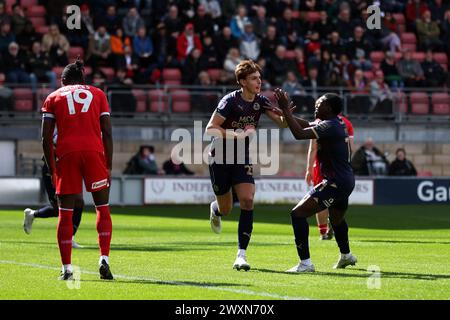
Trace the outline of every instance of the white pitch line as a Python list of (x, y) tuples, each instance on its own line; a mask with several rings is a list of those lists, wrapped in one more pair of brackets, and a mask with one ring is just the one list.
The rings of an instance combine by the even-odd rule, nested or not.
[[(278, 299), (289, 300), (310, 300), (310, 298), (304, 297), (294, 297), (283, 295), (274, 294), (265, 292), (258, 292), (249, 290), (239, 289), (235, 289), (224, 287), (218, 287), (206, 284), (195, 284), (186, 282), (170, 281), (156, 279), (139, 276), (132, 276), (126, 275), (114, 274), (115, 279), (122, 279), (144, 281), (153, 282), (156, 284), (165, 284), (182, 286), (204, 288), (204, 289), (228, 292), (245, 294), (248, 295), (266, 297)], [(0, 260), (0, 264), (7, 264), (20, 266), (37, 268), (49, 270), (54, 270), (59, 271), (62, 269), (55, 267), (32, 263), (26, 263), (8, 260)], [(96, 272), (85, 270), (81, 270), (81, 273), (85, 274), (94, 275), (98, 275), (98, 272)]]

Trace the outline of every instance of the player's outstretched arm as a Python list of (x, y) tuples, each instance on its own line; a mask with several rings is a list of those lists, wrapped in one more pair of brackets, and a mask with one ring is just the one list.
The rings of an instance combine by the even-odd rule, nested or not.
[(110, 117), (109, 115), (104, 115), (100, 117), (100, 121), (104, 150), (108, 169), (111, 173), (112, 167), (113, 147), (112, 128), (111, 124)]
[(274, 92), (280, 108), (282, 110), (289, 127), (295, 139), (299, 140), (312, 139), (317, 139), (317, 138), (313, 131), (309, 129), (310, 125), (308, 121), (294, 117), (290, 108), (289, 99), (287, 93), (282, 90), (277, 88)]
[(54, 174), (56, 170), (55, 157), (54, 152), (53, 139), (53, 135), (55, 127), (55, 120), (52, 118), (44, 116), (42, 120), (41, 135), (43, 151), (46, 164), (53, 179)]

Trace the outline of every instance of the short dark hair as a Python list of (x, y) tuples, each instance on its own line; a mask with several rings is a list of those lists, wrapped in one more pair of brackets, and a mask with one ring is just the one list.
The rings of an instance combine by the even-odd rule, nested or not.
[(325, 98), (324, 99), (322, 103), (326, 103), (331, 109), (335, 115), (339, 115), (342, 112), (343, 108), (343, 104), (342, 100), (340, 96), (334, 93), (326, 93), (323, 97)]
[(85, 84), (84, 69), (83, 63), (78, 57), (76, 61), (73, 63), (67, 65), (64, 69), (61, 76), (63, 84), (65, 85), (78, 84)]
[(397, 154), (399, 152), (403, 152), (406, 156), (406, 152), (404, 148), (398, 148), (395, 153)]

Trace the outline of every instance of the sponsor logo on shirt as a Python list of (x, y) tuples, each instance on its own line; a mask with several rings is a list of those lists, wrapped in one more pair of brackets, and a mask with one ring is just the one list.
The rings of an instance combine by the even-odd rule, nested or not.
[(92, 183), (92, 189), (97, 189), (105, 186), (109, 186), (108, 178), (103, 180)]

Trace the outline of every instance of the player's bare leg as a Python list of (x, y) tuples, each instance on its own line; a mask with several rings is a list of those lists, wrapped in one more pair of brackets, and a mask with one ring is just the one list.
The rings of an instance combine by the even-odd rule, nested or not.
[(210, 220), (211, 230), (219, 235), (221, 232), (221, 217), (230, 214), (233, 206), (233, 198), (231, 190), (223, 195), (216, 195), (216, 200), (210, 204)]
[(330, 220), (332, 226), (335, 234), (335, 238), (337, 243), (340, 250), (340, 256), (339, 260), (335, 266), (334, 264), (334, 269), (344, 268), (349, 265), (355, 265), (357, 261), (356, 257), (351, 254), (349, 245), (348, 232), (348, 226), (344, 218), (346, 210), (335, 208), (331, 207), (333, 208), (329, 208)]
[(241, 183), (234, 186), (235, 191), (239, 200), (241, 210), (238, 228), (238, 251), (236, 260), (233, 267), (238, 270), (242, 269), (246, 271), (250, 270), (250, 266), (247, 261), (246, 256), (246, 252), (248, 245), (250, 241), (251, 235), (253, 228), (253, 202), (255, 191), (255, 185), (251, 183)]
[(291, 212), (291, 220), (295, 237), (295, 242), (297, 249), (297, 251), (300, 261), (297, 265), (286, 271), (290, 273), (312, 272), (316, 271), (311, 261), (309, 249), (309, 226), (307, 220), (307, 218), (322, 210), (317, 201), (308, 194), (295, 206)]
[(96, 221), (96, 226), (98, 234), (98, 240), (100, 249), (99, 270), (101, 279), (113, 280), (113, 276), (110, 270), (109, 265), (109, 256), (110, 246), (112, 234), (112, 222), (110, 213), (109, 202), (109, 187), (96, 192), (92, 192), (93, 199), (96, 207), (97, 220)]
[(320, 239), (323, 240), (331, 240), (333, 236), (333, 232), (331, 227), (330, 227), (328, 223), (329, 215), (328, 209), (326, 209), (316, 214), (316, 218), (318, 227), (320, 234)]
[(59, 212), (59, 216), (57, 230), (57, 238), (61, 257), (62, 265), (63, 263), (62, 273), (59, 280), (69, 280), (73, 279), (73, 269), (71, 263), (72, 238), (73, 234), (73, 212), (75, 205), (76, 199), (81, 195), (73, 194), (68, 195), (62, 195), (58, 196)]

